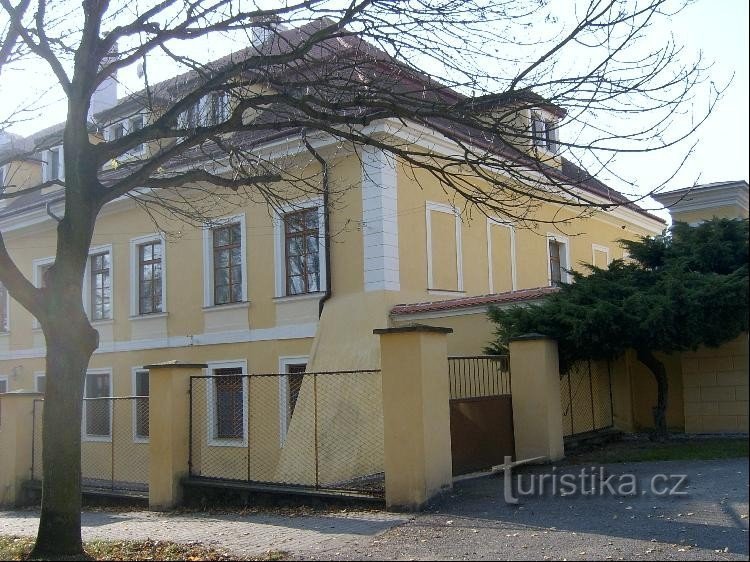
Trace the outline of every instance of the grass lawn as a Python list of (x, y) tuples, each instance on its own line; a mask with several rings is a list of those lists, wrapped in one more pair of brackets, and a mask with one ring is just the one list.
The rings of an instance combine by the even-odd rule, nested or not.
[(747, 439), (739, 438), (704, 438), (688, 439), (681, 438), (663, 442), (654, 442), (646, 440), (626, 440), (610, 443), (592, 448), (571, 451), (566, 457), (566, 464), (605, 463), (675, 460), (704, 460), (748, 457), (749, 449)]
[[(210, 561), (243, 560), (233, 555), (219, 549), (210, 548), (197, 543), (181, 544), (165, 541), (110, 541), (97, 540), (86, 542), (84, 546), (86, 552), (89, 556), (88, 560), (121, 560), (125, 561), (140, 560), (203, 560)], [(34, 539), (30, 537), (0, 536), (0, 560), (25, 560), (33, 546)], [(279, 551), (270, 551), (262, 558), (248, 558), (244, 560), (282, 560), (286, 558), (286, 553)]]

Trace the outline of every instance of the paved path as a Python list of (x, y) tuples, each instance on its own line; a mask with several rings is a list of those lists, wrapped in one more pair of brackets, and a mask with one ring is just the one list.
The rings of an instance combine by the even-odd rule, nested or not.
[[(353, 512), (292, 516), (270, 515), (221, 515), (187, 514), (182, 515), (145, 512), (133, 512), (85, 511), (82, 518), (84, 539), (133, 540), (154, 539), (186, 543), (195, 541), (227, 550), (237, 555), (250, 556), (262, 555), (270, 550), (283, 551), (297, 557), (327, 558), (345, 553), (352, 545), (360, 543), (365, 536), (369, 541), (392, 527), (408, 520), (406, 516), (377, 512)], [(13, 535), (35, 535), (38, 522), (38, 511), (0, 512), (0, 534)]]
[[(364, 544), (359, 544), (337, 559), (373, 559), (524, 560), (748, 560), (748, 459), (719, 461), (678, 461), (607, 465), (607, 474), (634, 473), (640, 483), (648, 483), (654, 474), (688, 474), (687, 496), (662, 498), (647, 494), (636, 497), (556, 496), (521, 498), (518, 506), (507, 505), (503, 498), (503, 479), (487, 478), (465, 482), (456, 486), (453, 493), (432, 510)], [(580, 471), (580, 465), (559, 469), (558, 473)]]
[[(514, 507), (504, 502), (502, 478), (486, 478), (464, 482), (432, 509), (414, 518), (381, 512), (321, 513), (292, 517), (277, 515), (176, 515), (141, 512), (85, 512), (83, 518), (85, 538), (159, 539), (183, 542), (197, 541), (248, 556), (260, 555), (270, 550), (282, 550), (299, 559), (532, 559), (748, 560), (748, 460), (739, 459), (719, 461), (685, 461), (607, 465), (608, 474), (633, 473), (643, 485), (655, 474), (688, 474), (687, 495), (680, 497), (656, 497), (648, 493), (634, 497), (590, 496), (559, 496), (525, 497)], [(38, 514), (32, 511), (0, 512), (0, 534), (34, 535)], [(576, 473), (581, 467), (559, 468), (558, 473)]]

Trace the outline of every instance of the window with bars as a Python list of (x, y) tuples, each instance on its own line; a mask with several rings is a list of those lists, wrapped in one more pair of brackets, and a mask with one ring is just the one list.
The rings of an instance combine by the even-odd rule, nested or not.
[(134, 416), (135, 422), (134, 427), (136, 439), (148, 439), (149, 435), (149, 406), (148, 402), (149, 392), (149, 370), (137, 370), (134, 376), (134, 395), (138, 397), (145, 397), (145, 399), (139, 398), (134, 401)]
[(244, 439), (244, 397), (242, 369), (238, 367), (224, 368), (214, 370), (213, 374), (217, 375), (214, 379), (215, 413), (214, 438), (219, 439)]
[[(94, 437), (109, 437), (111, 434), (111, 400), (86, 400), (84, 413), (85, 415), (85, 432), (87, 436)], [(87, 373), (85, 384), (85, 397), (94, 399), (107, 397), (111, 396), (110, 389), (110, 377), (109, 373)]]
[(91, 316), (92, 320), (98, 320), (111, 319), (111, 257), (109, 251), (97, 253), (90, 255), (90, 272)]
[(311, 208), (284, 214), (285, 244), (285, 257), (286, 295), (292, 295), (316, 292), (320, 291), (319, 228), (318, 208)]
[(214, 305), (242, 302), (244, 297), (242, 286), (242, 265), (243, 265), (241, 224), (237, 222), (213, 229), (213, 281)]
[(210, 106), (209, 104), (208, 125), (216, 125), (222, 123), (228, 118), (229, 112), (229, 99), (227, 93), (221, 92), (223, 93), (215, 93), (210, 95), (209, 100)]
[(156, 240), (137, 245), (138, 255), (138, 313), (143, 315), (163, 312), (162, 295), (162, 246), (161, 241)]
[(8, 292), (4, 285), (0, 282), (0, 333), (7, 332), (9, 328), (9, 303)]

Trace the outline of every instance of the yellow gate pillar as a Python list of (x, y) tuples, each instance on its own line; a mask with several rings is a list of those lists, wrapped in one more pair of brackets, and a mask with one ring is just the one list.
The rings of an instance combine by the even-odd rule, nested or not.
[(388, 510), (415, 511), (421, 509), (434, 496), (452, 487), (452, 470), (447, 349), (447, 336), (453, 329), (419, 325), (396, 328), (374, 330), (380, 337), (384, 434), (384, 456), (386, 503)]
[(509, 348), (512, 383), (512, 402), (516, 461), (543, 457), (551, 462), (564, 457), (561, 399), (557, 341), (538, 334), (530, 334), (516, 338), (510, 342)]
[(23, 482), (31, 479), (34, 420), (33, 416), (34, 406), (34, 400), (42, 398), (42, 393), (21, 390), (17, 390), (0, 395), (0, 505), (18, 505), (23, 503), (23, 497), (22, 488)]
[(182, 497), (181, 479), (188, 474), (189, 446), (190, 376), (202, 375), (206, 364), (170, 361), (143, 366), (149, 371), (149, 507), (153, 510), (169, 510), (180, 504)]

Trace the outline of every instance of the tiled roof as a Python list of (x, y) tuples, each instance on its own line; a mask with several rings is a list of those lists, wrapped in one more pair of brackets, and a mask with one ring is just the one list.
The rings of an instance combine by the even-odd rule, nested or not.
[(443, 300), (408, 304), (397, 304), (391, 310), (391, 315), (405, 315), (421, 313), (447, 311), (492, 305), (515, 304), (539, 299), (550, 294), (557, 292), (559, 288), (546, 286), (541, 287), (505, 292)]

